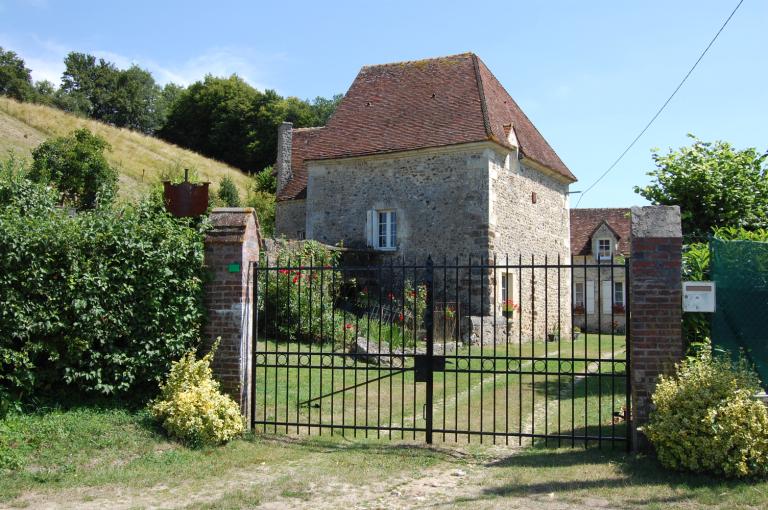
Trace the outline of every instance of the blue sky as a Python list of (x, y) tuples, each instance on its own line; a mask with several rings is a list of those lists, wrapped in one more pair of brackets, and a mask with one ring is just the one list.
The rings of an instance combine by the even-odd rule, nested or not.
[[(209, 72), (218, 75), (239, 74), (256, 87), (275, 89), (282, 94), (310, 98), (344, 92), (362, 65), (424, 58), (471, 51), (479, 54), (579, 179), (572, 189), (583, 190), (610, 165), (665, 100), (734, 7), (737, 0), (706, 1), (478, 2), (386, 2), (317, 2), (201, 2), (143, 1), (57, 2), (53, 0), (0, 1), (0, 46), (17, 51), (26, 61), (36, 79), (59, 80), (67, 51), (90, 52), (125, 66), (133, 62), (152, 71), (159, 82), (191, 83)], [(648, 182), (645, 173), (653, 168), (649, 149), (687, 145), (686, 132), (706, 140), (725, 139), (740, 147), (752, 146), (768, 150), (768, 29), (768, 1), (747, 0), (686, 84), (659, 119), (608, 177), (582, 200), (581, 207), (625, 206), (645, 203), (631, 188)]]

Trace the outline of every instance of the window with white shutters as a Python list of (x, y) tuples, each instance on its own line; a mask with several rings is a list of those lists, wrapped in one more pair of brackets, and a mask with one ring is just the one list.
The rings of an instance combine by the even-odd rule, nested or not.
[(370, 247), (381, 250), (395, 250), (397, 247), (397, 216), (396, 211), (390, 210), (372, 210), (368, 212), (366, 223), (366, 232), (367, 242)]

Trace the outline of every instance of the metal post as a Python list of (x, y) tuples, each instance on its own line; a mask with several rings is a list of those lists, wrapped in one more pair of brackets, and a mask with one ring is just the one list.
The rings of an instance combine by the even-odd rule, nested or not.
[(432, 436), (433, 422), (433, 393), (434, 371), (434, 347), (433, 343), (434, 339), (433, 323), (434, 293), (433, 285), (434, 281), (434, 266), (431, 256), (429, 256), (426, 263), (425, 277), (426, 295), (426, 301), (424, 322), (426, 333), (426, 350), (428, 373), (426, 384), (426, 440), (427, 444), (432, 444), (433, 440)]

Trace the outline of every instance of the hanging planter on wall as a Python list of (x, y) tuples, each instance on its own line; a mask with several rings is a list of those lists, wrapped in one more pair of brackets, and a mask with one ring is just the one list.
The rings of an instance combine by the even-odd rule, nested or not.
[(185, 169), (185, 175), (184, 182), (177, 184), (172, 184), (171, 181), (164, 181), (164, 200), (166, 208), (171, 214), (177, 217), (192, 217), (201, 215), (208, 209), (209, 191), (209, 182), (204, 182), (196, 184), (189, 182), (188, 177), (188, 169)]

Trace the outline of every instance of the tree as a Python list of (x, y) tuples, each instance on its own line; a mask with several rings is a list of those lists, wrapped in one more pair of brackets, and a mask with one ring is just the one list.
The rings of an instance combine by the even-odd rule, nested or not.
[(158, 98), (157, 105), (158, 119), (159, 123), (157, 129), (159, 129), (166, 123), (168, 114), (175, 103), (179, 98), (185, 89), (183, 86), (170, 82), (169, 81), (162, 89)]
[(34, 87), (34, 102), (50, 106), (54, 105), (57, 90), (56, 89), (53, 83), (47, 80), (44, 80), (35, 82)]
[(97, 60), (95, 56), (71, 51), (64, 60), (65, 70), (62, 76), (60, 91), (68, 100), (60, 102), (64, 109), (75, 108), (72, 112), (101, 120), (111, 113), (110, 99), (116, 87), (118, 71), (115, 65), (103, 59)]
[(5, 95), (20, 101), (28, 101), (34, 97), (34, 91), (31, 76), (31, 71), (25, 66), (25, 62), (13, 51), (6, 51), (0, 46), (0, 94)]
[(172, 104), (165, 123), (159, 134), (163, 138), (176, 144), (226, 162), (245, 171), (257, 172), (274, 162), (277, 142), (277, 128), (282, 121), (292, 121), (295, 127), (303, 127), (323, 125), (338, 103), (340, 95), (330, 99), (316, 98), (313, 103), (293, 97), (284, 98), (272, 90), (258, 91), (236, 75), (224, 78), (209, 75), (184, 90)]
[(337, 108), (343, 97), (343, 94), (336, 94), (330, 99), (318, 96), (313, 101), (311, 105), (315, 115), (315, 123), (312, 125), (319, 126), (324, 126), (328, 121)]
[(117, 126), (127, 128), (146, 133), (151, 133), (160, 126), (160, 115), (157, 108), (161, 90), (149, 72), (134, 65), (126, 70), (118, 71), (115, 81), (115, 88), (111, 92), (109, 101), (112, 110), (101, 119)]
[(162, 90), (148, 71), (134, 65), (124, 70), (120, 70), (112, 63), (87, 54), (72, 52), (65, 59), (65, 70), (62, 76), (62, 82), (57, 105), (63, 109), (109, 123), (119, 127), (124, 127), (146, 133), (152, 133), (160, 127), (165, 118), (165, 111), (160, 110), (166, 105), (162, 101)]
[(767, 154), (760, 154), (754, 147), (736, 151), (728, 142), (718, 141), (711, 143), (702, 141), (689, 134), (694, 141), (693, 145), (663, 154), (655, 151), (652, 157), (657, 168), (647, 174), (653, 178), (652, 184), (644, 187), (635, 186), (633, 190), (656, 205), (679, 205), (681, 210), (683, 234), (687, 242), (703, 241), (716, 227), (741, 227), (747, 230), (768, 228), (768, 183), (766, 163)]
[(53, 184), (60, 194), (63, 203), (71, 205), (80, 210), (91, 209), (100, 204), (111, 203), (117, 191), (117, 171), (109, 165), (103, 152), (111, 147), (105, 140), (86, 129), (79, 129), (66, 136), (53, 138), (46, 141), (33, 150), (33, 163), (28, 176), (32, 181)]
[(176, 144), (226, 162), (242, 169), (250, 169), (254, 163), (248, 148), (252, 141), (252, 129), (254, 114), (253, 107), (259, 96), (259, 92), (235, 75), (225, 78), (219, 78), (208, 75), (203, 80), (196, 82), (183, 91), (171, 107), (165, 124), (159, 131), (160, 137)]
[(218, 192), (218, 198), (223, 202), (226, 207), (240, 207), (241, 203), (239, 193), (232, 179), (225, 175), (221, 180)]

